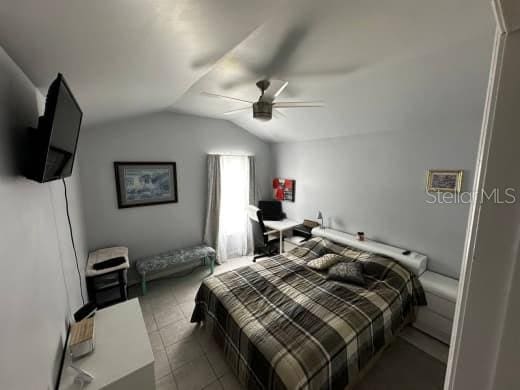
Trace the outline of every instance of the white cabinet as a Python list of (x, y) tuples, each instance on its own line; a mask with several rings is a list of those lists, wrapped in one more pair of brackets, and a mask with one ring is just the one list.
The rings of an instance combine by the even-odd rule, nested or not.
[[(155, 389), (154, 370), (154, 358), (139, 303), (137, 299), (133, 299), (98, 311), (95, 316), (95, 349), (93, 353), (74, 361), (75, 366), (87, 371), (94, 376), (94, 380), (83, 388), (90, 390), (132, 390)], [(74, 383), (76, 372), (69, 366), (71, 362), (67, 352), (62, 372), (59, 390), (78, 390), (82, 387)]]
[(427, 302), (427, 306), (419, 307), (416, 320), (413, 326), (449, 345), (451, 334), (454, 314), (458, 287), (458, 281), (454, 279), (429, 271), (426, 271), (419, 279), (425, 292)]

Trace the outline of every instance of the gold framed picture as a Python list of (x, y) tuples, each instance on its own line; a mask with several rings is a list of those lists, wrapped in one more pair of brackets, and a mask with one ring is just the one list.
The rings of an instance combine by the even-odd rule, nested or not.
[(462, 183), (463, 170), (428, 170), (427, 183), (426, 191), (433, 192), (460, 192)]

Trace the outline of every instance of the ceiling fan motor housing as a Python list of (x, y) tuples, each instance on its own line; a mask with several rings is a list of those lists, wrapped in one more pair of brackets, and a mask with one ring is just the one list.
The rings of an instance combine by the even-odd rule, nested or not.
[(272, 103), (260, 101), (253, 103), (253, 117), (256, 119), (264, 121), (268, 121), (272, 119)]

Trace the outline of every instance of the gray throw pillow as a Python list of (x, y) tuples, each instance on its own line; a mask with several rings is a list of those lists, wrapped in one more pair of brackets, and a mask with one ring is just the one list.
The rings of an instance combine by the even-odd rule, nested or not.
[(339, 281), (361, 286), (365, 286), (366, 282), (362, 272), (363, 268), (361, 262), (340, 262), (329, 269), (327, 279), (332, 280)]

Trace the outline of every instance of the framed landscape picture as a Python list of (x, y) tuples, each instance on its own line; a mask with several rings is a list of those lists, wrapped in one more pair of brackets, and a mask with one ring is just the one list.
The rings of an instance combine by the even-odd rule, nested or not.
[(176, 162), (114, 162), (116, 184), (118, 203), (118, 208), (123, 208), (152, 205), (178, 202), (178, 197), (176, 171)]
[(463, 172), (462, 170), (428, 170), (427, 187), (427, 191), (432, 192), (460, 192), (461, 188)]

